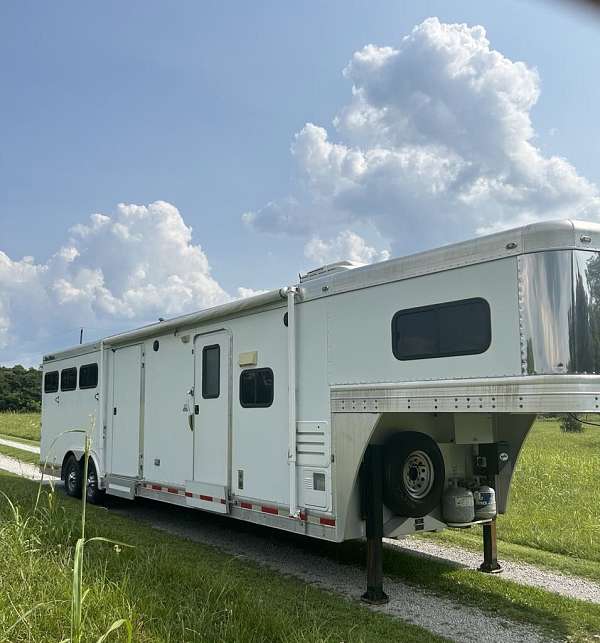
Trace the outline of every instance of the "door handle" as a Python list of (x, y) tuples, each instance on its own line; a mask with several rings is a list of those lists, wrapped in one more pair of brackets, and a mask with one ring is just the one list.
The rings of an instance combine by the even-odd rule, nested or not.
[(194, 413), (195, 415), (199, 415), (200, 411), (199, 410), (199, 405), (197, 404), (195, 405), (194, 406)]

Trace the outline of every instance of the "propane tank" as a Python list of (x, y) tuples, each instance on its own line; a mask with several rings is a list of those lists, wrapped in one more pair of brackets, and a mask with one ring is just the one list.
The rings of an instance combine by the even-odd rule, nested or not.
[(486, 520), (494, 518), (497, 513), (495, 491), (492, 487), (485, 485), (481, 485), (474, 493), (475, 519), (480, 520)]
[(468, 523), (473, 521), (474, 517), (474, 497), (472, 492), (468, 489), (459, 485), (457, 480), (449, 480), (449, 486), (444, 493), (443, 498), (443, 512), (444, 520), (449, 523)]

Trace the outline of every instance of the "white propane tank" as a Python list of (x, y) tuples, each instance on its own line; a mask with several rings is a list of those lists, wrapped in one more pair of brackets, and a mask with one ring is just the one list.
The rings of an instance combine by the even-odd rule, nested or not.
[(494, 518), (497, 513), (495, 491), (492, 487), (485, 485), (481, 485), (474, 493), (475, 515), (475, 519), (480, 520), (485, 520)]
[(443, 498), (443, 512), (444, 520), (448, 523), (469, 523), (473, 521), (475, 513), (474, 508), (474, 497), (472, 492), (464, 487), (460, 486), (456, 480), (449, 480), (449, 486), (444, 493)]

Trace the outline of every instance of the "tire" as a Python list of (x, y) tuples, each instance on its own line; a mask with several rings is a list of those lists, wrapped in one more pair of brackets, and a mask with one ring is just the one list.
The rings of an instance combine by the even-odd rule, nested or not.
[(64, 482), (67, 495), (72, 497), (81, 498), (82, 490), (82, 474), (81, 467), (74, 455), (70, 455), (65, 465), (64, 470)]
[(94, 504), (100, 504), (104, 501), (105, 495), (105, 491), (99, 488), (98, 477), (95, 465), (92, 459), (89, 457), (88, 464), (88, 473), (87, 496), (87, 502)]
[(445, 479), (445, 469), (443, 457), (439, 448), (432, 438), (422, 433), (411, 431), (394, 434), (385, 444), (383, 492), (383, 499), (386, 506), (399, 516), (416, 518), (425, 516), (438, 506), (441, 501)]

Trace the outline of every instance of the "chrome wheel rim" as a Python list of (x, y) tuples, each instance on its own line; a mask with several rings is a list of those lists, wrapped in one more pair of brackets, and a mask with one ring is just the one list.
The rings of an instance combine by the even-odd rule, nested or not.
[(67, 480), (67, 484), (69, 488), (69, 490), (73, 491), (76, 488), (77, 484), (77, 472), (73, 469), (75, 468), (71, 468), (71, 469), (68, 473)]
[(419, 450), (411, 453), (406, 460), (403, 469), (403, 481), (407, 494), (412, 498), (416, 500), (424, 498), (430, 491), (434, 482), (434, 471), (432, 462), (430, 458), (424, 451)]
[(87, 485), (87, 491), (88, 495), (92, 495), (96, 488), (97, 482), (95, 472), (91, 471), (92, 472), (88, 472)]

